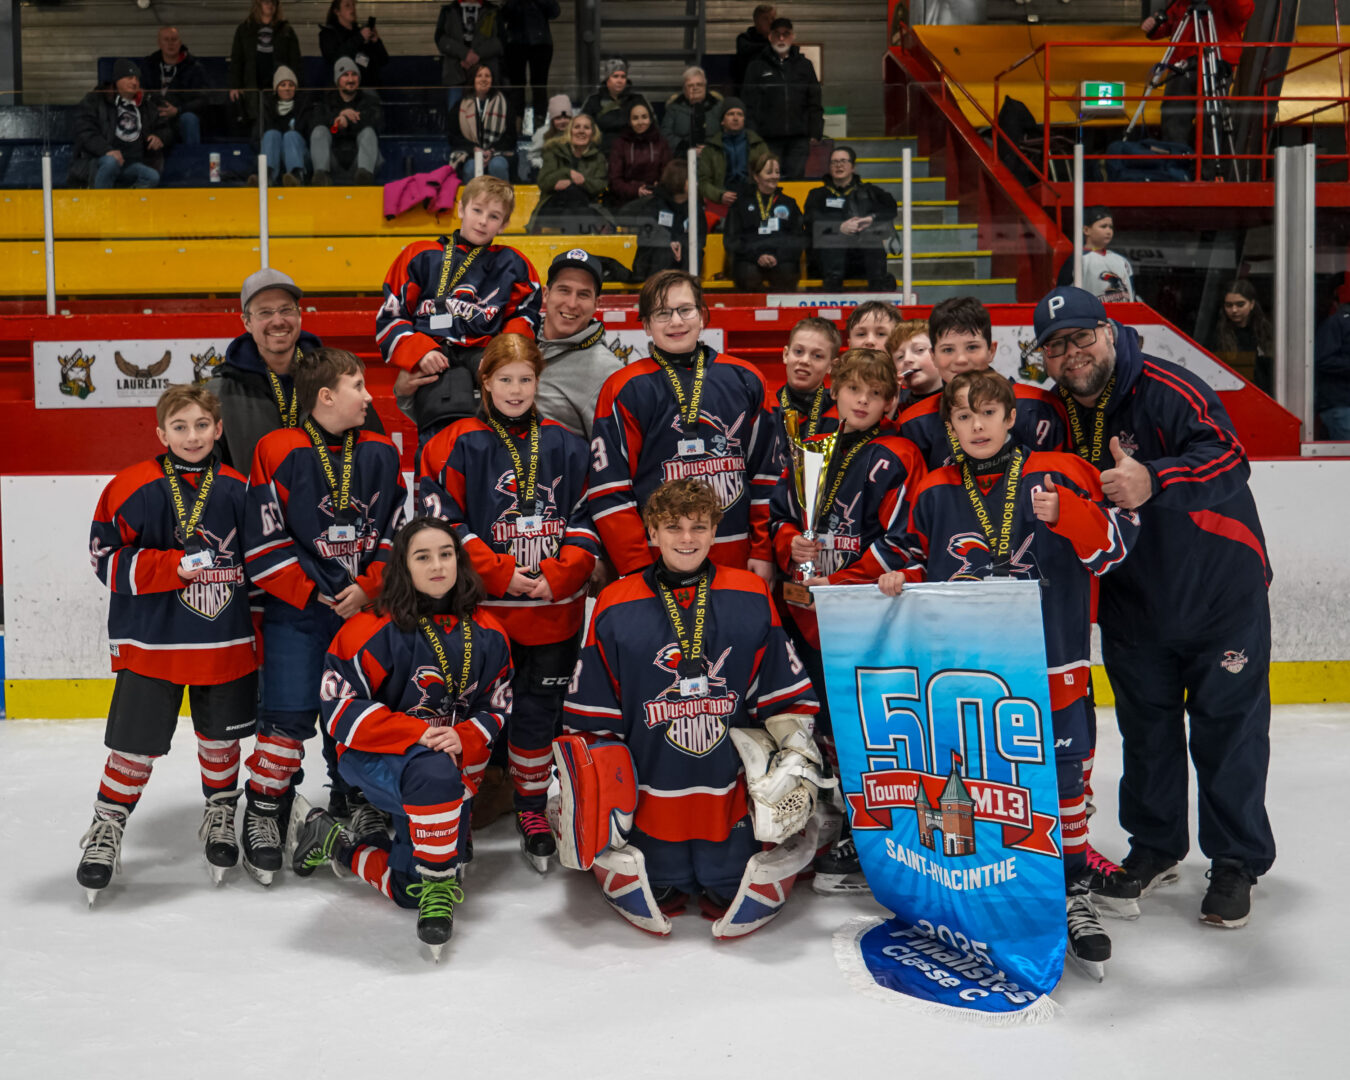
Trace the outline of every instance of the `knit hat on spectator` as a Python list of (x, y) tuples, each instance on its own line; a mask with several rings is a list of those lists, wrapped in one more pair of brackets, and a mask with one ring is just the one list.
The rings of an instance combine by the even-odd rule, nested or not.
[(733, 109), (738, 109), (745, 113), (747, 112), (744, 102), (740, 98), (733, 96), (728, 96), (723, 99), (721, 111), (721, 116)]
[(603, 61), (600, 66), (600, 72), (602, 81), (606, 80), (616, 72), (622, 71), (627, 75), (628, 69), (628, 63), (624, 60), (620, 58), (614, 58), (609, 60)]
[(336, 61), (334, 67), (334, 80), (335, 84), (347, 71), (355, 72), (360, 75), (360, 68), (352, 58), (343, 56)]
[(550, 121), (560, 116), (572, 116), (573, 107), (570, 98), (565, 94), (559, 94), (550, 98), (548, 102), (547, 114)]
[(113, 71), (113, 81), (116, 82), (124, 78), (130, 77), (141, 78), (141, 72), (139, 67), (133, 60), (127, 59), (120, 59), (114, 62)]
[(280, 65), (274, 71), (272, 83), (275, 91), (283, 81), (290, 81), (298, 87), (298, 80), (293, 70), (289, 67), (285, 65)]

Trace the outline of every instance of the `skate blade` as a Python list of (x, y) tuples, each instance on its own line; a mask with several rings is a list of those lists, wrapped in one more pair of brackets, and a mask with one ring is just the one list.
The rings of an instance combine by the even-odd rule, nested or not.
[(247, 860), (243, 860), (243, 864), (248, 874), (261, 885), (265, 887), (270, 887), (273, 881), (276, 871), (264, 870), (258, 868), (249, 863)]
[(85, 889), (87, 900), (88, 908), (93, 909), (97, 898), (102, 890), (89, 888)]
[(445, 948), (445, 944), (438, 944), (434, 945), (428, 944), (426, 946), (434, 963), (438, 965), (441, 961), (442, 953)]
[(549, 872), (552, 862), (552, 856), (545, 856), (533, 855), (526, 850), (522, 844), (521, 853), (525, 861), (530, 867), (541, 875), (545, 875)]
[(1134, 921), (1140, 917), (1141, 912), (1138, 900), (1131, 898), (1117, 898), (1109, 897), (1096, 893), (1091, 893), (1090, 898), (1100, 914), (1114, 918), (1129, 921)]
[(1250, 914), (1235, 920), (1223, 920), (1220, 916), (1200, 914), (1199, 918), (1200, 924), (1218, 929), (1238, 929), (1246, 926), (1250, 918)]
[(219, 866), (208, 863), (207, 868), (214, 885), (218, 887), (223, 884), (227, 867)]
[(1103, 983), (1105, 974), (1105, 963), (1103, 962), (1085, 960), (1077, 956), (1070, 950), (1066, 950), (1066, 959), (1072, 962), (1073, 966), (1081, 972), (1098, 983)]
[(840, 875), (824, 874), (817, 872), (812, 881), (812, 890), (819, 895), (870, 895), (872, 890), (862, 875)]
[(1140, 899), (1145, 898), (1158, 889), (1176, 884), (1180, 881), (1180, 872), (1174, 868), (1159, 875), (1147, 886), (1142, 889)]

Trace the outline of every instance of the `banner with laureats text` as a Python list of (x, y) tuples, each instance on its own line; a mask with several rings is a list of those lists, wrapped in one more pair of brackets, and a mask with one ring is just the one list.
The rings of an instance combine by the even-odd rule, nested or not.
[(842, 791), (861, 863), (874, 895), (894, 916), (851, 923), (836, 936), (836, 955), (860, 987), (871, 994), (879, 987), (936, 1010), (991, 1024), (1027, 1023), (1046, 1018), (1056, 1010), (1048, 995), (1061, 978), (1067, 942), (1053, 735), (1038, 582), (984, 581), (908, 585), (898, 598), (884, 597), (874, 585), (814, 588), (830, 714), (840, 763)]

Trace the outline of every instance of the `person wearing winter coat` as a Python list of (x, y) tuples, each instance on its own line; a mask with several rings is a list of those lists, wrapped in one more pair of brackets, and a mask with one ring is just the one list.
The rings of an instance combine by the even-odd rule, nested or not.
[(140, 89), (140, 69), (132, 60), (119, 59), (114, 66), (112, 83), (103, 84), (84, 97), (74, 119), (73, 154), (69, 175), (70, 185), (84, 184), (96, 188), (128, 187), (145, 188), (157, 186), (163, 164), (163, 150), (173, 140), (170, 124), (159, 112), (156, 99), (148, 97)]
[(380, 85), (380, 72), (389, 61), (389, 54), (375, 26), (360, 24), (356, 9), (356, 0), (331, 0), (325, 23), (319, 27), (319, 47), (324, 60), (331, 67), (340, 57), (347, 56), (354, 60), (361, 72), (363, 85), (368, 88)]
[(461, 98), (456, 118), (452, 122), (450, 137), (451, 163), (459, 167), (461, 179), (468, 180), (475, 176), (475, 151), (482, 150), (484, 171), (507, 182), (511, 181), (511, 168), (515, 155), (515, 115), (507, 94), (494, 88), (491, 68), (481, 63), (474, 72), (473, 92)]
[(314, 168), (313, 185), (326, 186), (334, 182), (367, 185), (374, 184), (374, 173), (379, 164), (378, 136), (384, 122), (380, 98), (372, 91), (361, 89), (360, 73), (354, 61), (342, 56), (335, 64), (334, 75), (337, 88), (323, 93), (312, 105), (307, 115), (307, 122), (310, 126), (310, 148)]
[(627, 129), (615, 138), (608, 155), (609, 188), (612, 202), (621, 204), (652, 193), (666, 164), (671, 160), (671, 152), (654, 121), (651, 110), (645, 101), (635, 101), (629, 107), (629, 123)]
[(258, 148), (267, 158), (270, 184), (275, 185), (279, 180), (285, 186), (300, 186), (305, 184), (309, 168), (308, 130), (305, 123), (304, 109), (297, 95), (298, 79), (290, 67), (280, 66), (273, 73), (274, 92), (262, 94), (257, 143)]
[(750, 162), (769, 149), (757, 132), (747, 130), (745, 105), (738, 98), (728, 97), (723, 104), (720, 128), (709, 135), (698, 163), (699, 194), (707, 201), (710, 210), (720, 215), (738, 199), (738, 188), (751, 180)]
[(782, 159), (784, 179), (804, 178), (811, 145), (823, 137), (823, 112), (820, 86), (813, 65), (795, 44), (795, 34), (791, 20), (777, 17), (771, 25), (769, 45), (747, 67), (742, 96), (757, 131), (769, 146)]
[(283, 17), (280, 0), (252, 0), (249, 16), (236, 28), (231, 49), (228, 72), (229, 98), (235, 105), (235, 122), (245, 130), (250, 130), (258, 115), (259, 91), (272, 88), (275, 69), (280, 66), (287, 66), (294, 72), (299, 72), (304, 64), (296, 31)]
[(544, 146), (547, 141), (556, 138), (566, 138), (567, 129), (574, 111), (570, 98), (565, 94), (558, 94), (548, 100), (547, 123), (538, 123), (531, 139), (527, 157), (528, 171), (522, 166), (520, 179), (525, 182), (533, 181), (542, 167)]
[(549, 22), (559, 17), (560, 7), (558, 0), (504, 0), (502, 7), (506, 48), (503, 58), (508, 82), (516, 90), (513, 105), (518, 115), (524, 112), (526, 79), (532, 88), (532, 102), (535, 124), (542, 127), (548, 98), (548, 78), (554, 46)]
[(639, 101), (648, 104), (643, 96), (629, 84), (627, 61), (615, 58), (603, 62), (600, 67), (603, 81), (599, 88), (588, 96), (582, 105), (581, 110), (591, 116), (598, 128), (601, 150), (607, 154), (613, 141), (628, 125), (629, 110), (633, 104)]
[(624, 206), (618, 214), (619, 224), (637, 234), (638, 248), (632, 267), (633, 280), (644, 281), (662, 270), (678, 269), (693, 272), (689, 241), (690, 209), (694, 205), (693, 223), (696, 230), (699, 267), (703, 265), (703, 250), (706, 232), (702, 214), (688, 197), (688, 171), (684, 161), (673, 160), (664, 167), (661, 178), (653, 192)]
[(752, 24), (743, 32), (737, 36), (735, 52), (731, 66), (733, 92), (740, 94), (743, 85), (746, 71), (749, 65), (769, 43), (770, 26), (777, 17), (776, 8), (771, 4), (759, 4), (754, 9), (752, 15)]
[(781, 161), (771, 151), (762, 153), (752, 162), (753, 181), (743, 189), (741, 197), (728, 209), (723, 238), (728, 269), (738, 292), (794, 292), (801, 277), (801, 257), (805, 242), (802, 213), (795, 201), (780, 189)]
[(709, 134), (716, 126), (715, 116), (722, 104), (722, 95), (708, 89), (706, 72), (701, 67), (689, 67), (683, 74), (683, 91), (668, 98), (660, 128), (674, 156), (683, 156), (690, 147), (701, 150)]
[(608, 216), (600, 210), (599, 204), (607, 189), (608, 170), (605, 158), (598, 146), (598, 133), (591, 117), (583, 111), (569, 121), (567, 138), (546, 141), (538, 184), (543, 196), (530, 221), (528, 231), (534, 233), (545, 227), (559, 227), (565, 232), (592, 231), (608, 223)]
[(197, 145), (201, 142), (202, 119), (209, 105), (208, 81), (201, 63), (186, 48), (177, 29), (166, 25), (158, 31), (158, 50), (148, 55), (140, 64), (142, 89), (158, 96), (157, 108), (160, 116), (175, 127), (176, 141), (184, 145)]
[(870, 291), (892, 291), (895, 286), (894, 277), (887, 272), (887, 239), (894, 235), (894, 222), (898, 212), (896, 201), (883, 187), (861, 181), (855, 174), (856, 153), (850, 146), (838, 145), (831, 150), (828, 179), (808, 193), (805, 208), (805, 228), (813, 258), (817, 260), (825, 290), (840, 291), (845, 277), (859, 273), (866, 278)]
[(472, 85), (472, 73), (480, 63), (487, 64), (493, 72), (494, 84), (500, 79), (504, 46), (502, 13), (497, 5), (486, 0), (455, 0), (441, 7), (435, 32), (435, 41), (442, 58), (442, 83), (448, 87), (447, 102), (450, 116), (455, 116), (460, 99)]

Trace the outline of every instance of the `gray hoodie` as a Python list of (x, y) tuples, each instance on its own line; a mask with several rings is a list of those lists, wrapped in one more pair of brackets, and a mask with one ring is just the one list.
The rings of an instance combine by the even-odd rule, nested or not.
[(570, 337), (556, 340), (539, 339), (538, 343), (546, 364), (536, 395), (537, 407), (541, 416), (556, 421), (589, 441), (600, 391), (606, 379), (624, 364), (605, 344), (603, 323), (594, 319), (589, 325)]

